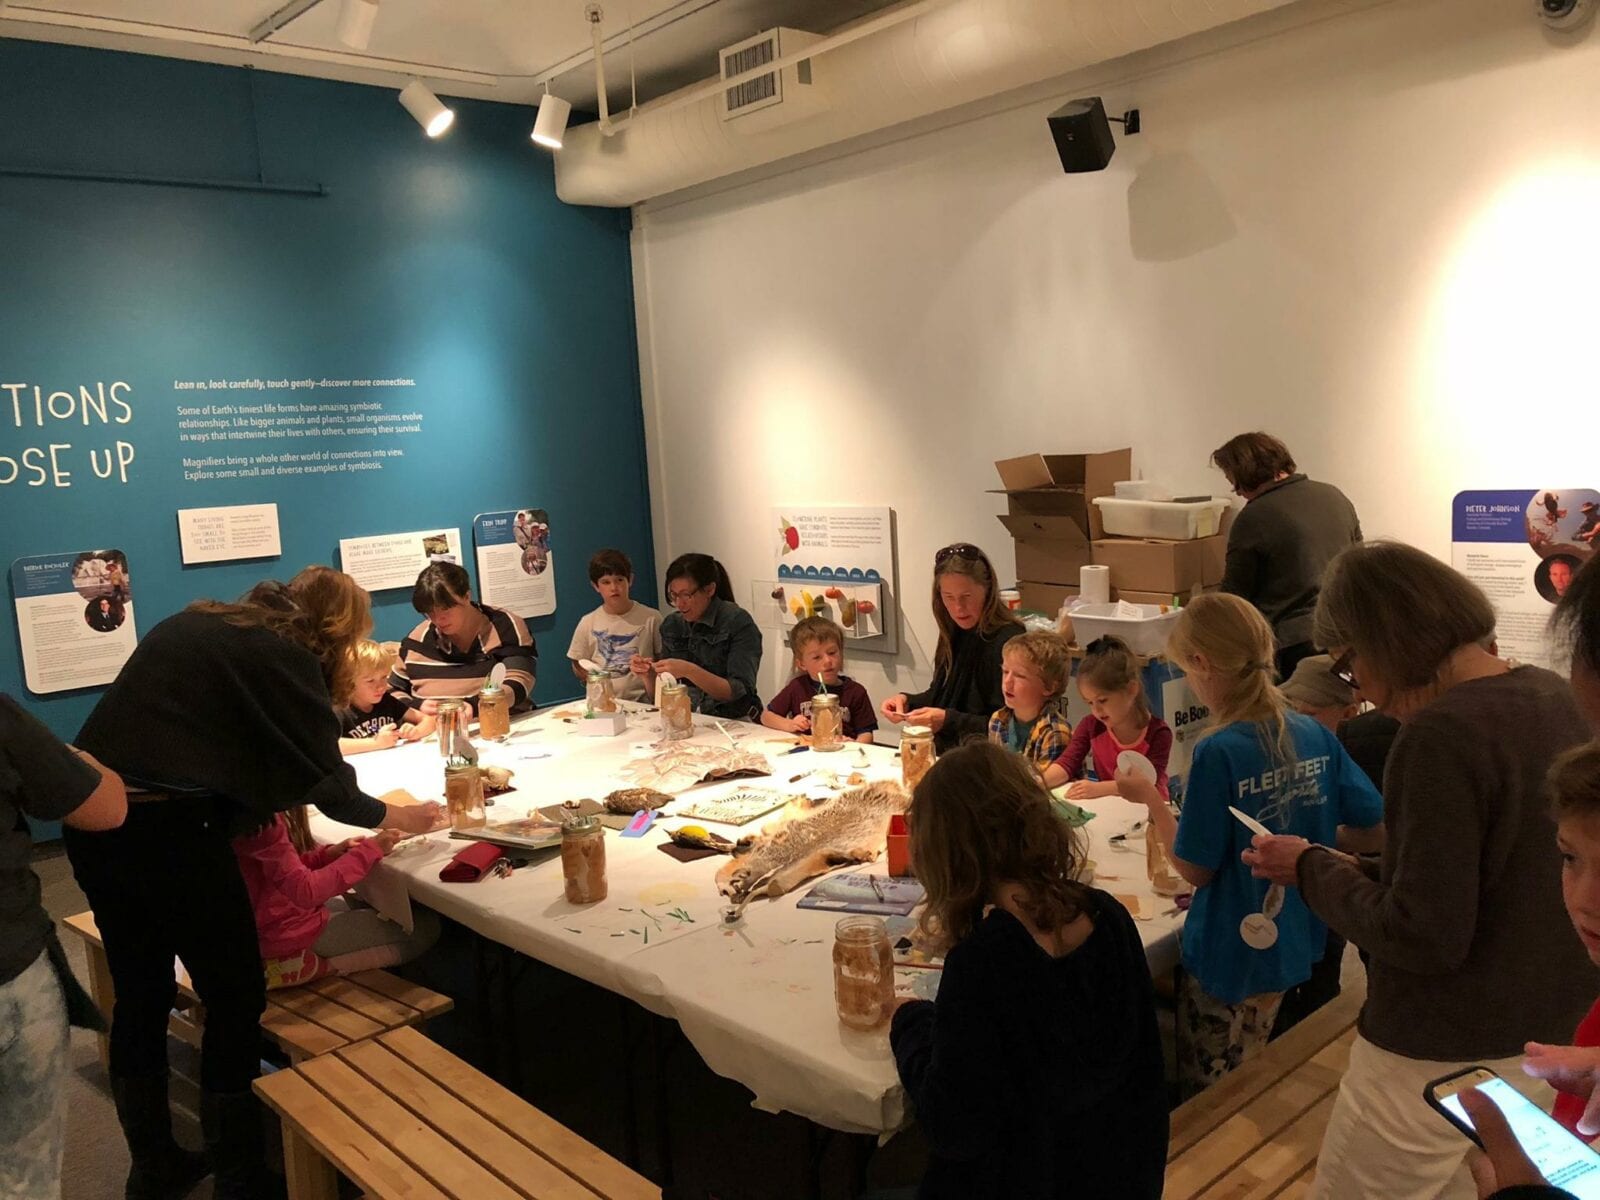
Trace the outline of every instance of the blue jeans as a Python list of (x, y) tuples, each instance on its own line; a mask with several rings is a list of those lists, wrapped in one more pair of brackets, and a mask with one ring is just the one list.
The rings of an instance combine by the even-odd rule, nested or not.
[(9, 983), (0, 986), (0, 1147), (0, 1200), (57, 1200), (60, 1194), (60, 1172), (65, 1128), (69, 1030), (64, 995), (47, 954), (41, 953), (34, 963)]

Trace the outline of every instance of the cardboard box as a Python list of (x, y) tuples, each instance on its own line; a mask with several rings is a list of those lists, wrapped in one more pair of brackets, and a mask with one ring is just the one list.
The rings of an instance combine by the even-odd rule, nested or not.
[(1080, 588), (1076, 585), (1064, 585), (1034, 581), (1019, 581), (1016, 588), (1021, 592), (1022, 608), (1054, 617), (1067, 599), (1077, 597)]
[(1088, 502), (1096, 497), (1114, 494), (1114, 482), (1131, 477), (1131, 449), (1125, 449), (1089, 454), (1032, 454), (994, 462), (1003, 487), (991, 491), (1008, 496), (1008, 515), (1013, 517), (1032, 516), (1070, 517), (1087, 538), (1102, 536), (1098, 510)]
[(1069, 516), (1052, 516), (1000, 515), (999, 519), (1013, 536), (1017, 578), (1065, 585), (1078, 583), (1080, 568), (1092, 562), (1092, 545), (1074, 518)]
[(1211, 538), (1182, 541), (1162, 541), (1147, 539), (1100, 539), (1093, 542), (1092, 549), (1095, 563), (1111, 567), (1111, 586), (1124, 597), (1127, 592), (1165, 593), (1169, 600), (1172, 594), (1191, 592), (1220, 581), (1220, 563), (1225, 552), (1226, 538), (1219, 535)]
[(1235, 511), (1230, 509), (1225, 515), (1221, 535), (1203, 540), (1203, 559), (1202, 564), (1203, 586), (1212, 587), (1220, 584), (1225, 574), (1228, 537), (1227, 528), (1232, 525), (1231, 514)]

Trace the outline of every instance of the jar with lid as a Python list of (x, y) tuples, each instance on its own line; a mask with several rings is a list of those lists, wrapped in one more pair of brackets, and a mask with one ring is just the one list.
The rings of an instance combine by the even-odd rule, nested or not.
[(810, 700), (810, 728), (812, 749), (816, 751), (836, 751), (843, 748), (842, 725), (842, 713), (837, 694), (819, 693)]
[(927, 726), (906, 726), (902, 731), (900, 750), (903, 788), (908, 792), (912, 792), (934, 762), (935, 756), (933, 731)]
[(596, 815), (573, 817), (564, 822), (562, 829), (561, 854), (565, 895), (568, 902), (575, 904), (589, 904), (604, 900), (608, 894), (604, 829)]
[(602, 669), (588, 671), (586, 690), (586, 709), (588, 714), (600, 714), (616, 712), (618, 707), (614, 693), (611, 675)]
[(478, 696), (479, 735), (484, 739), (498, 742), (510, 734), (511, 691), (502, 686), (486, 684)]
[(875, 916), (849, 916), (836, 923), (833, 957), (835, 995), (838, 1018), (848, 1028), (873, 1031), (887, 1022), (894, 1008), (893, 954), (885, 922)]
[(687, 686), (679, 681), (663, 686), (660, 692), (660, 706), (662, 717), (664, 740), (680, 740), (692, 737), (694, 733), (693, 715)]
[(447, 760), (454, 756), (458, 731), (464, 740), (467, 736), (470, 710), (464, 700), (457, 698), (439, 699), (436, 712), (437, 730), (437, 741), (441, 756)]
[(460, 758), (447, 759), (444, 769), (446, 805), (452, 828), (457, 831), (479, 828), (486, 824), (485, 800), (481, 770), (476, 764)]

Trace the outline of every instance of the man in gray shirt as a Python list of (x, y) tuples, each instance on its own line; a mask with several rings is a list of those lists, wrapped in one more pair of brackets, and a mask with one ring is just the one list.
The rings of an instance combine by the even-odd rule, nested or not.
[(1280, 678), (1287, 680), (1300, 660), (1317, 652), (1310, 633), (1321, 580), (1328, 565), (1342, 550), (1363, 539), (1358, 516), (1350, 500), (1334, 485), (1314, 481), (1299, 472), (1285, 443), (1266, 432), (1239, 434), (1213, 453), (1211, 461), (1223, 472), (1234, 492), (1247, 501), (1230, 530), (1222, 592), (1236, 594), (1254, 604), (1272, 624), (1278, 648), (1276, 664)]

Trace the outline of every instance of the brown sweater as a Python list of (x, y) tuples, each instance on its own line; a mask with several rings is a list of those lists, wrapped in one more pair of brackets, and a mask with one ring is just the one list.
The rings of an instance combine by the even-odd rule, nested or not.
[(1379, 1047), (1407, 1057), (1452, 1062), (1519, 1055), (1526, 1040), (1565, 1043), (1600, 990), (1600, 979), (1571, 927), (1561, 900), (1561, 865), (1543, 783), (1553, 758), (1589, 735), (1565, 681), (1549, 671), (1523, 666), (1506, 674), (1458, 684), (1405, 724), (1393, 746), (1384, 782), (1387, 842), (1377, 882), (1343, 858), (1316, 849), (1301, 856), (1298, 879), (1307, 903), (1327, 924), (1369, 954), (1367, 1000), (1359, 1021), (1362, 1035)]

